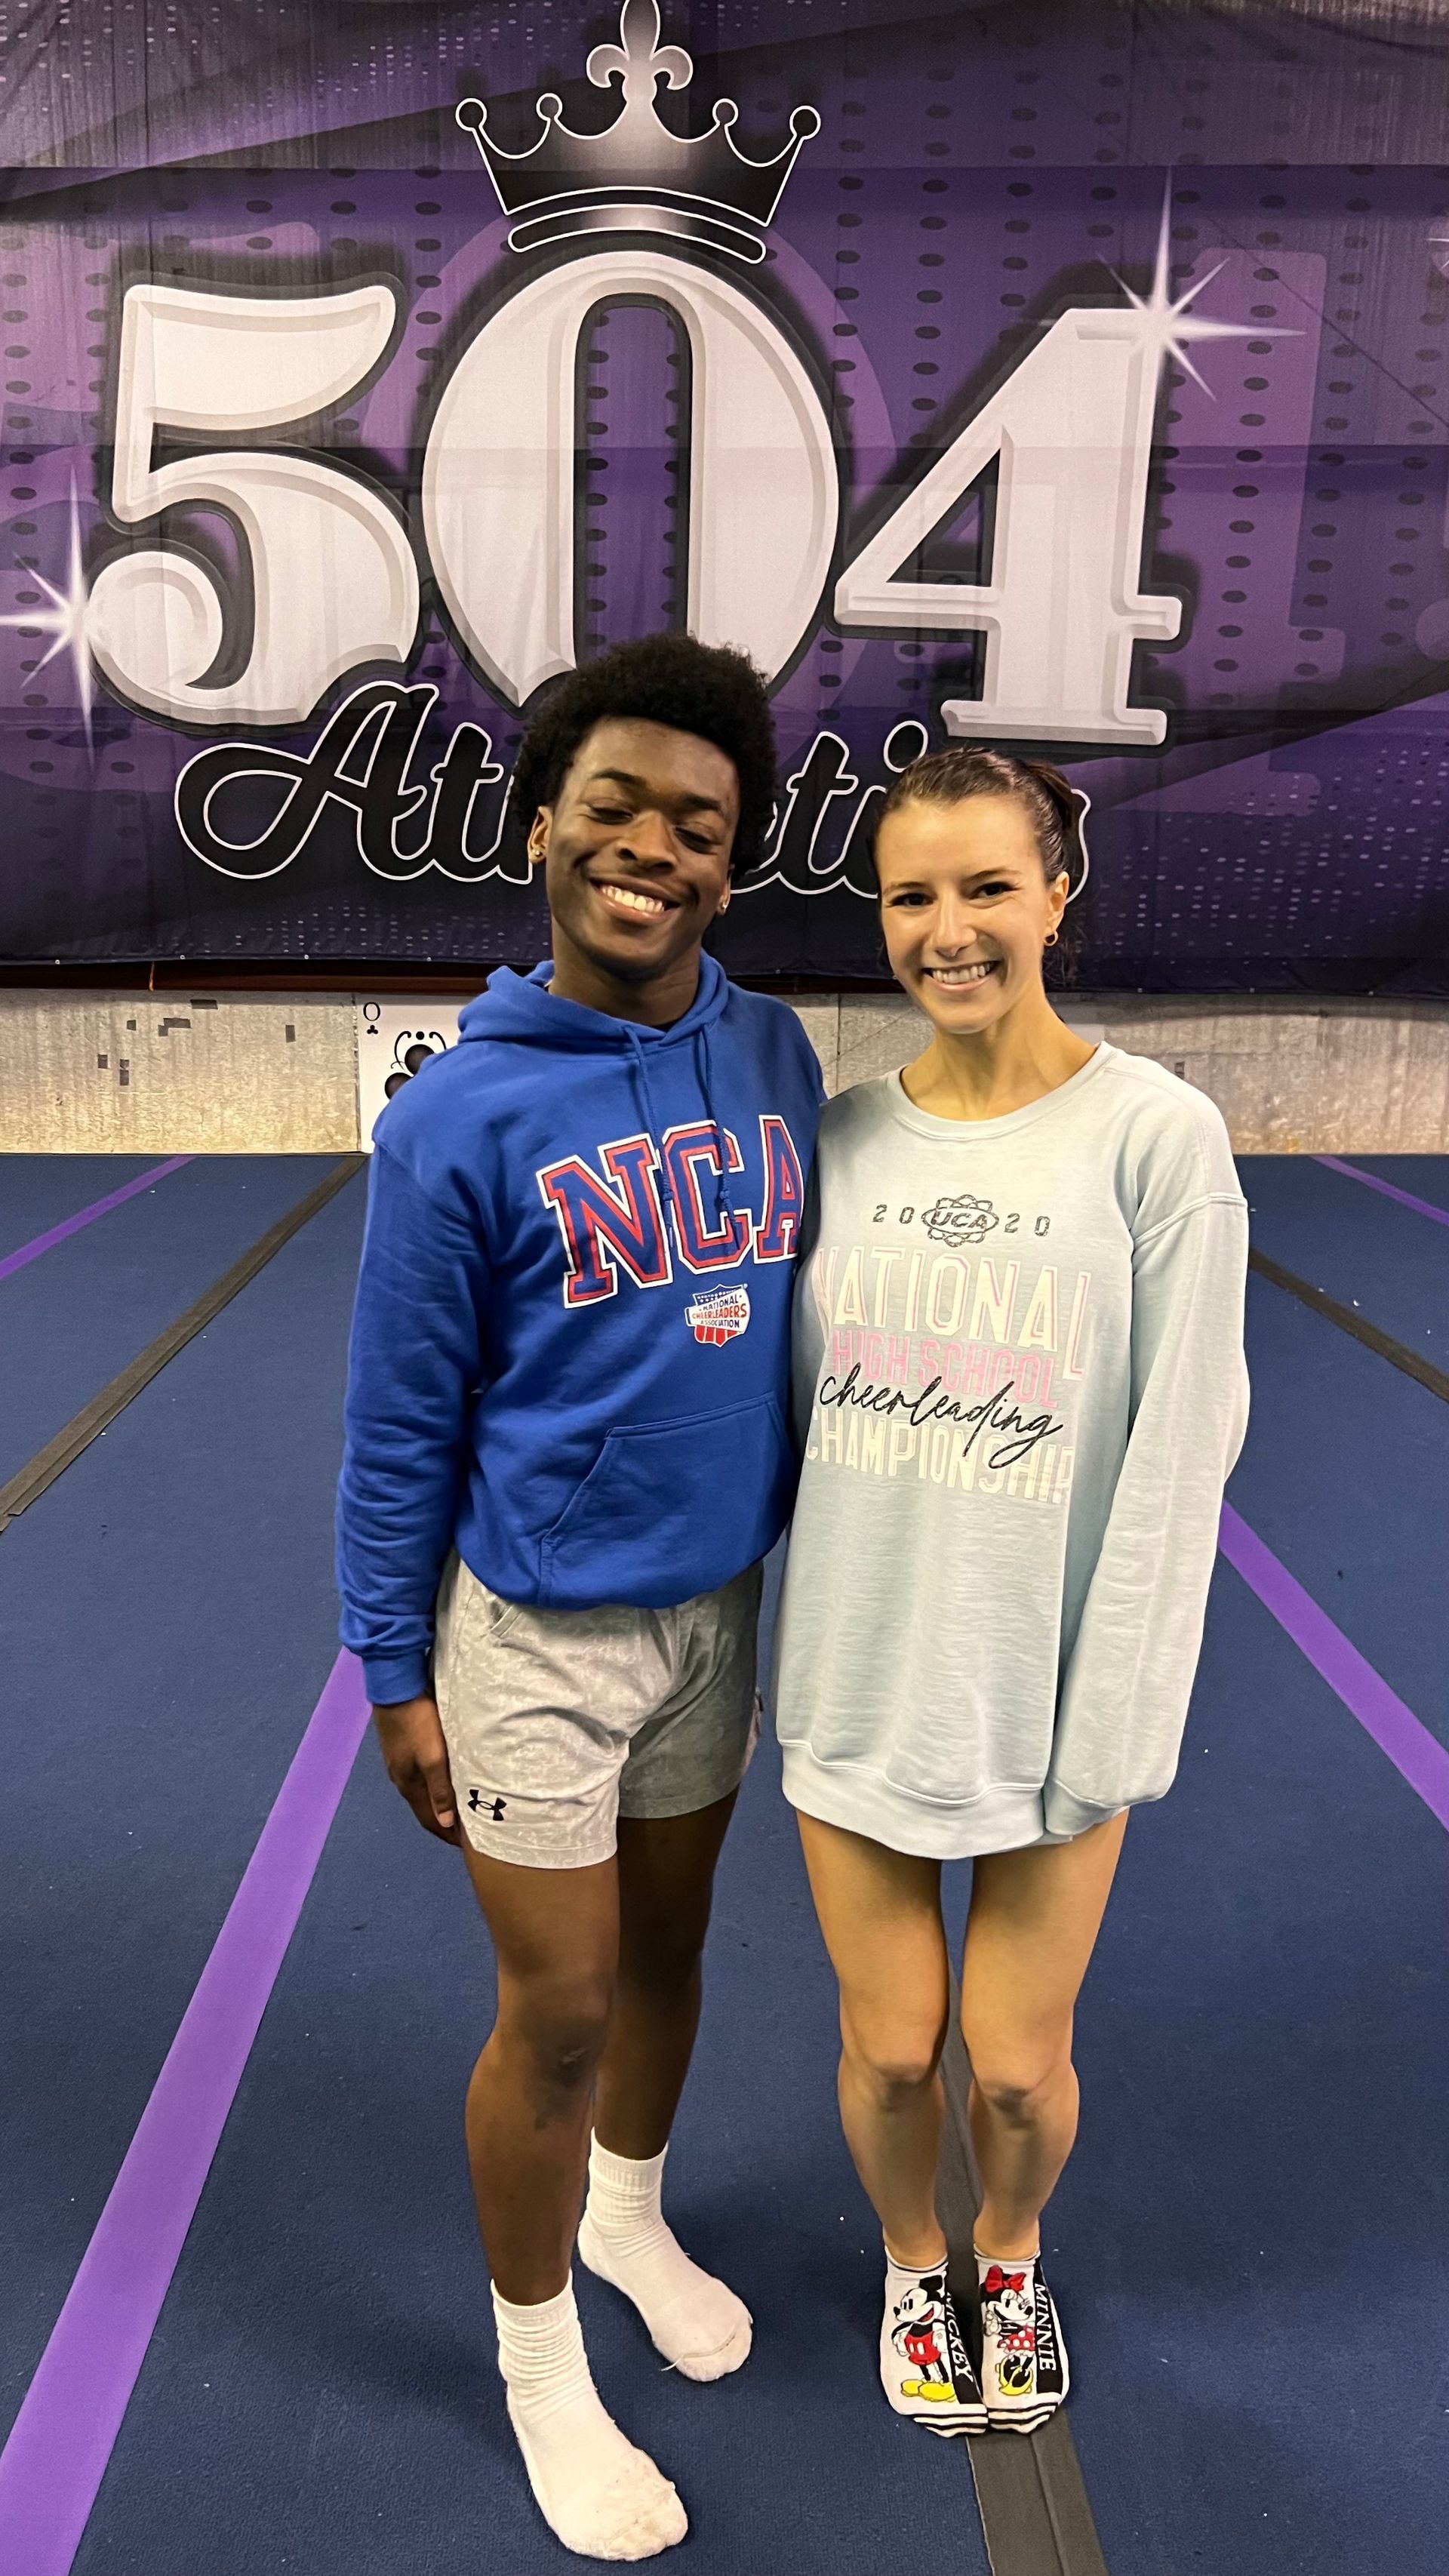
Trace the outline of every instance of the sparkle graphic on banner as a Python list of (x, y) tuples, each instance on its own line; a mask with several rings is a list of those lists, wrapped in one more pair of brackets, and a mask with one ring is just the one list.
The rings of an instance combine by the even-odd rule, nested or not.
[(35, 667), (41, 671), (64, 650), (70, 650), (86, 746), (92, 750), (93, 673), (85, 638), (89, 595), (83, 568), (77, 487), (73, 476), (70, 485), (67, 589), (60, 590), (36, 570), (30, 576), (46, 594), (53, 606), (0, 616), (0, 628), (15, 629), (27, 634), (51, 634), (52, 643)]
[(1116, 272), (1112, 272), (1132, 308), (1141, 316), (1141, 336), (1145, 345), (1156, 350), (1159, 364), (1177, 363), (1212, 400), (1217, 399), (1186, 352), (1190, 343), (1218, 340), (1302, 335), (1287, 326), (1267, 327), (1254, 323), (1240, 325), (1191, 314), (1188, 309), (1227, 264), (1225, 258), (1175, 300), (1171, 297), (1169, 245), (1171, 207), (1170, 188), (1164, 194), (1152, 288), (1145, 298), (1136, 294)]

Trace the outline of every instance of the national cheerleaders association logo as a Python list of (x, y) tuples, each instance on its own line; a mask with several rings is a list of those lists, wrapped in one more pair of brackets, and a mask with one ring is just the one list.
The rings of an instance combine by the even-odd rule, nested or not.
[(750, 1322), (751, 1308), (748, 1287), (742, 1286), (700, 1294), (685, 1308), (685, 1320), (698, 1344), (719, 1348), (743, 1334)]

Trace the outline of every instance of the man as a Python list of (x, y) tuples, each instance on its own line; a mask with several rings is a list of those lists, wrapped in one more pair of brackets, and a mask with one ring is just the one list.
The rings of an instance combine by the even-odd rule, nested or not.
[(597, 2558), (645, 2558), (683, 2538), (687, 2521), (675, 2489), (615, 2425), (593, 2389), (573, 2301), (571, 2252), (633, 2299), (667, 2361), (697, 2381), (733, 2372), (750, 2350), (749, 2311), (680, 2249), (659, 2211), (664, 2152), (695, 2035), (712, 1873), (752, 1745), (760, 1563), (788, 1518), (796, 1472), (785, 1426), (791, 1284), (821, 1083), (816, 1059), (789, 1009), (733, 988), (700, 943), (729, 900), (732, 860), (756, 856), (772, 810), (775, 747), (761, 680), (739, 654), (664, 635), (618, 648), (563, 682), (524, 737), (513, 792), (548, 894), (554, 955), (525, 979), (502, 970), (462, 1015), (459, 1047), (427, 1064), (380, 1118), (353, 1335), (338, 1540), (344, 1641), (360, 1654), (390, 1775), (427, 1830), (460, 1844), (498, 1955), (498, 2016), (468, 2089), (467, 2143), (512, 2419), (539, 2508), (566, 2547)]

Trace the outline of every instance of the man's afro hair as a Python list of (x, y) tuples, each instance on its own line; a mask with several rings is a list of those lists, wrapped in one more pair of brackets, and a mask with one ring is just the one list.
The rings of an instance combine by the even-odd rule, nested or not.
[(613, 719), (650, 721), (704, 738), (733, 762), (739, 783), (740, 807), (731, 864), (748, 867), (762, 853), (775, 800), (776, 756), (772, 722), (763, 676), (745, 655), (731, 648), (706, 645), (685, 634), (662, 633), (619, 644), (560, 680), (528, 723), (515, 763), (513, 801), (516, 824), (527, 835), (540, 806), (554, 803), (575, 753), (596, 724)]

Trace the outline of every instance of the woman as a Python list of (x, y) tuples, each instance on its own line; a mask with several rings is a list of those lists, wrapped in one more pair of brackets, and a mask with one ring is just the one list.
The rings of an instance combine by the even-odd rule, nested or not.
[[(840, 2104), (847, 2140), (886, 2239), (881, 2378), (894, 2409), (947, 2433), (1038, 2427), (1067, 2393), (1068, 2361), (1039, 2258), (1039, 2217), (1075, 2138), (1072, 2014), (1112, 1882), (1129, 1808), (1170, 1786), (1197, 1658), (1222, 1495), (1247, 1419), (1242, 1333), (1247, 1217), (1221, 1115), (1205, 1097), (1150, 1062), (1084, 1042), (1050, 1008), (1042, 965), (1085, 868), (1075, 796), (1055, 770), (965, 744), (921, 759), (901, 775), (881, 810), (875, 856), (892, 973), (934, 1026), (929, 1045), (904, 1072), (861, 1084), (829, 1105), (819, 1133), (811, 1248), (796, 1291), (797, 1401), (806, 1454), (778, 1627), (776, 1701), (785, 1775), (841, 1997)], [(976, 2228), (980, 2318), (956, 2310), (935, 2203), (949, 1981), (940, 1897), (942, 1861), (975, 1860), (960, 1992), (973, 2079), (968, 2119), (984, 2192)]]

